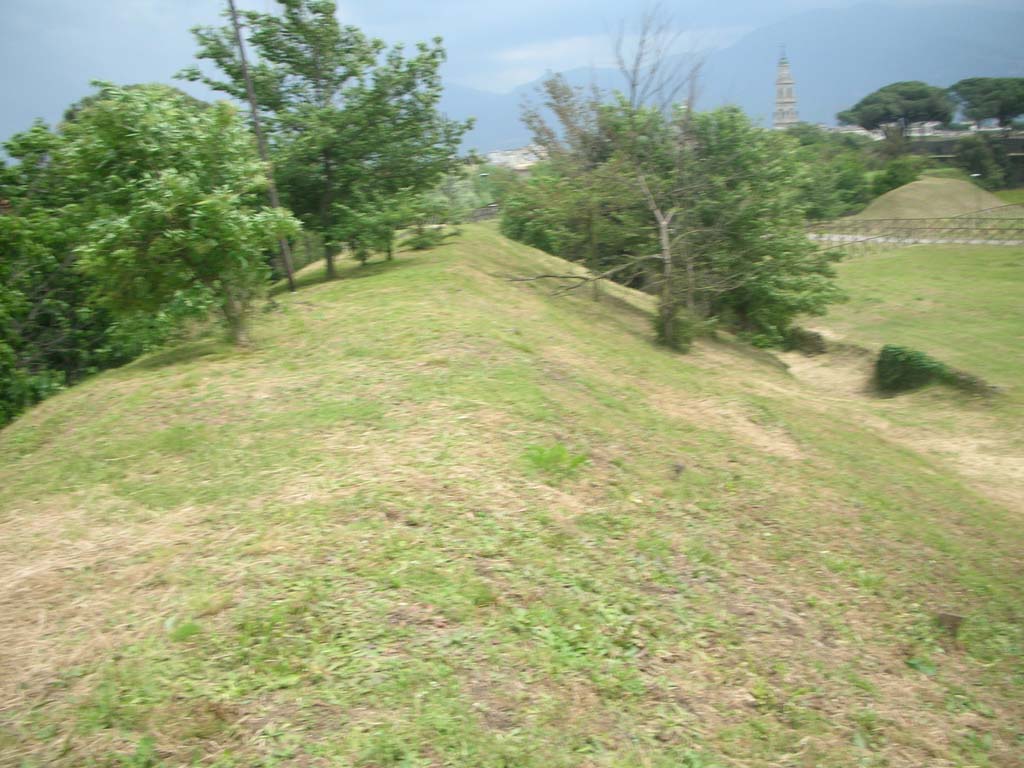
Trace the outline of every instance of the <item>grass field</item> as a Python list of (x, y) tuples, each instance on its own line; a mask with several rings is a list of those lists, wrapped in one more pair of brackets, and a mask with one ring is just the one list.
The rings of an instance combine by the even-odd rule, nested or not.
[[(97, 377), (36, 407), (0, 433), (0, 764), (14, 766), (461, 766), (479, 768), (790, 766), (1010, 766), (1019, 764), (1024, 723), (1024, 534), (1020, 513), (884, 427), (875, 403), (814, 389), (765, 355), (722, 340), (680, 357), (651, 346), (645, 297), (620, 289), (595, 302), (589, 294), (552, 298), (549, 286), (506, 279), (565, 267), (478, 224), (438, 250), (346, 272), (344, 279), (320, 285), (309, 270), (302, 289), (259, 318), (254, 348), (238, 352), (209, 339), (182, 345)], [(921, 406), (924, 395), (876, 405), (891, 411)]]
[(1024, 205), (1024, 189), (1014, 189), (1010, 190), (1003, 190), (993, 193), (1005, 204)]
[(839, 266), (840, 283), (849, 295), (849, 302), (833, 307), (823, 323), (847, 339), (874, 347), (889, 343), (914, 347), (1012, 390), (1015, 396), (1024, 399), (1024, 359), (1013, 351), (1024, 351), (1024, 248), (922, 245), (852, 257)]

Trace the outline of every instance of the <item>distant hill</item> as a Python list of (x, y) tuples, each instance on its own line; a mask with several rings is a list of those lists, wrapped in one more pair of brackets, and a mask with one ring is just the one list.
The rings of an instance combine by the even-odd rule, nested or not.
[(890, 191), (876, 199), (863, 211), (855, 217), (862, 219), (931, 218), (956, 216), (1005, 205), (1005, 201), (967, 181), (944, 178), (923, 178), (919, 180)]
[[(894, 81), (919, 79), (943, 87), (969, 76), (1024, 76), (1024, 59), (1019, 42), (1024, 38), (1024, 12), (994, 10), (965, 5), (954, 6), (891, 8), (868, 4), (849, 8), (808, 11), (751, 32), (733, 45), (708, 55), (703, 75), (701, 106), (709, 108), (732, 102), (765, 124), (770, 121), (774, 95), (774, 74), (781, 44), (785, 44), (794, 74), (801, 118), (808, 122), (834, 123), (836, 114), (876, 88)], [(518, 120), (519, 102), (536, 90), (534, 81), (503, 95), (453, 87), (446, 93), (445, 107), (452, 116), (477, 116), (477, 125), (469, 139), (469, 145), (485, 151), (527, 144), (529, 136)], [(595, 83), (609, 88), (619, 82), (615, 70), (582, 68), (565, 73), (574, 84)]]

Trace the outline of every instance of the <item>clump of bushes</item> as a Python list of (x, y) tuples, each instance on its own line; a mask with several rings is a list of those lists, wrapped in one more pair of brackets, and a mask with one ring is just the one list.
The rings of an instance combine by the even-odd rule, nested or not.
[(924, 163), (922, 158), (911, 155), (904, 155), (890, 161), (881, 172), (873, 180), (873, 192), (877, 196), (917, 180), (921, 173)]
[(934, 383), (940, 383), (974, 394), (991, 395), (999, 391), (999, 388), (970, 373), (952, 368), (922, 352), (908, 348), (894, 345), (886, 345), (881, 350), (875, 364), (875, 384), (877, 389), (884, 394), (894, 394), (910, 391)]
[(924, 353), (910, 348), (893, 345), (885, 345), (881, 350), (875, 364), (875, 382), (879, 391), (889, 394), (909, 391), (920, 388), (932, 383), (951, 381), (951, 371), (947, 366)]
[(814, 356), (824, 354), (828, 351), (825, 338), (817, 332), (794, 326), (787, 331), (783, 341), (783, 348), (787, 351), (798, 351), (809, 356)]

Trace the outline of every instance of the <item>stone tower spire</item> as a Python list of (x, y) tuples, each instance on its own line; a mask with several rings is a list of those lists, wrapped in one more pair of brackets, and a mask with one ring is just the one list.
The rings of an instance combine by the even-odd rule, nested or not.
[(791, 74), (788, 60), (783, 47), (777, 68), (775, 109), (773, 120), (773, 129), (783, 129), (799, 123), (799, 119), (794, 89), (794, 82)]

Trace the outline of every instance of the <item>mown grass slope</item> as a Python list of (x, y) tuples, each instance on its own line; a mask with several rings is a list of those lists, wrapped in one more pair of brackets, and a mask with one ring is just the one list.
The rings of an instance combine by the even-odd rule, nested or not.
[(926, 177), (885, 193), (873, 201), (862, 211), (853, 217), (859, 219), (936, 218), (951, 217), (1006, 205), (1005, 201), (971, 182), (949, 178)]
[(872, 428), (858, 408), (805, 386), (768, 358), (722, 341), (683, 357), (652, 347), (644, 296), (550, 297), (547, 285), (506, 280), (565, 266), (474, 225), (460, 238), (433, 252), (352, 271), (336, 282), (309, 285), (258, 321), (256, 348), (241, 353), (208, 341), (183, 346), (102, 375), (37, 407), (0, 433), (0, 612), (0, 764), (31, 766), (825, 766), (1011, 766), (1018, 760), (1022, 735), (1021, 513), (983, 497), (941, 463)]

